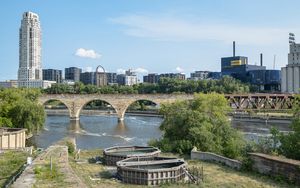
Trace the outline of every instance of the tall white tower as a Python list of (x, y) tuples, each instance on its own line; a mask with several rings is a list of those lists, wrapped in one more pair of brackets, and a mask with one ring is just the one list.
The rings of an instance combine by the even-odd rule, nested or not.
[(300, 93), (300, 44), (295, 42), (295, 36), (292, 32), (289, 35), (289, 43), (290, 51), (288, 55), (288, 63), (286, 67), (282, 67), (281, 70), (281, 78), (282, 76), (281, 85), (281, 91), (285, 93)]
[(18, 86), (27, 88), (32, 87), (42, 87), (42, 78), (41, 55), (41, 29), (40, 25), (39, 16), (32, 12), (24, 12), (19, 33), (19, 58), (18, 81)]

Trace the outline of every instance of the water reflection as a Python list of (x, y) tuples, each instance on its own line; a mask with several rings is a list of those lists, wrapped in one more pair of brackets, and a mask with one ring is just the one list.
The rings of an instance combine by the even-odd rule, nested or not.
[(72, 120), (67, 128), (68, 131), (75, 133), (80, 133), (84, 131), (82, 130), (80, 121), (76, 121), (74, 119), (74, 121)]
[(118, 121), (115, 127), (114, 132), (116, 134), (127, 134), (125, 133), (131, 130), (126, 125), (124, 121)]

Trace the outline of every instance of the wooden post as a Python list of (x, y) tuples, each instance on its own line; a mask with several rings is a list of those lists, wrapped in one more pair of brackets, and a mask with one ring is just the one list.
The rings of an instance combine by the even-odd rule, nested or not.
[(204, 182), (204, 178), (203, 165), (201, 168), (202, 180), (202, 182)]
[(52, 173), (52, 156), (50, 156), (50, 167)]

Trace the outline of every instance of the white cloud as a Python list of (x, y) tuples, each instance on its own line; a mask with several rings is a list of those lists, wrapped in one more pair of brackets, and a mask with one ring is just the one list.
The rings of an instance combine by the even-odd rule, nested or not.
[(102, 55), (91, 49), (87, 50), (89, 49), (80, 48), (76, 50), (75, 55), (80, 57), (87, 58), (95, 59), (99, 59)]
[(177, 66), (175, 70), (178, 72), (182, 73), (184, 70), (184, 69), (178, 66), (178, 68)]
[(132, 36), (149, 38), (157, 40), (170, 41), (195, 41), (212, 40), (230, 43), (234, 40), (241, 44), (253, 44), (257, 45), (265, 44), (270, 45), (285, 42), (287, 41), (288, 33), (291, 31), (300, 31), (300, 28), (281, 28), (269, 27), (247, 26), (224, 23), (218, 23), (207, 20), (206, 22), (200, 21), (190, 21), (194, 19), (185, 20), (169, 16), (141, 15), (134, 14), (132, 15), (109, 19), (114, 23), (125, 26), (125, 34)]
[(147, 74), (149, 71), (143, 68), (139, 68), (141, 67), (134, 69), (133, 68), (133, 72), (144, 74)]

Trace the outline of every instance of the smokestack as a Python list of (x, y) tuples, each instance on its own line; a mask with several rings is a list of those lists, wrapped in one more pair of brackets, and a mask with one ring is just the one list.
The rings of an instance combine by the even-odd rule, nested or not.
[(260, 66), (263, 66), (263, 54), (261, 52), (260, 57)]
[(233, 41), (233, 57), (235, 57), (235, 41)]

